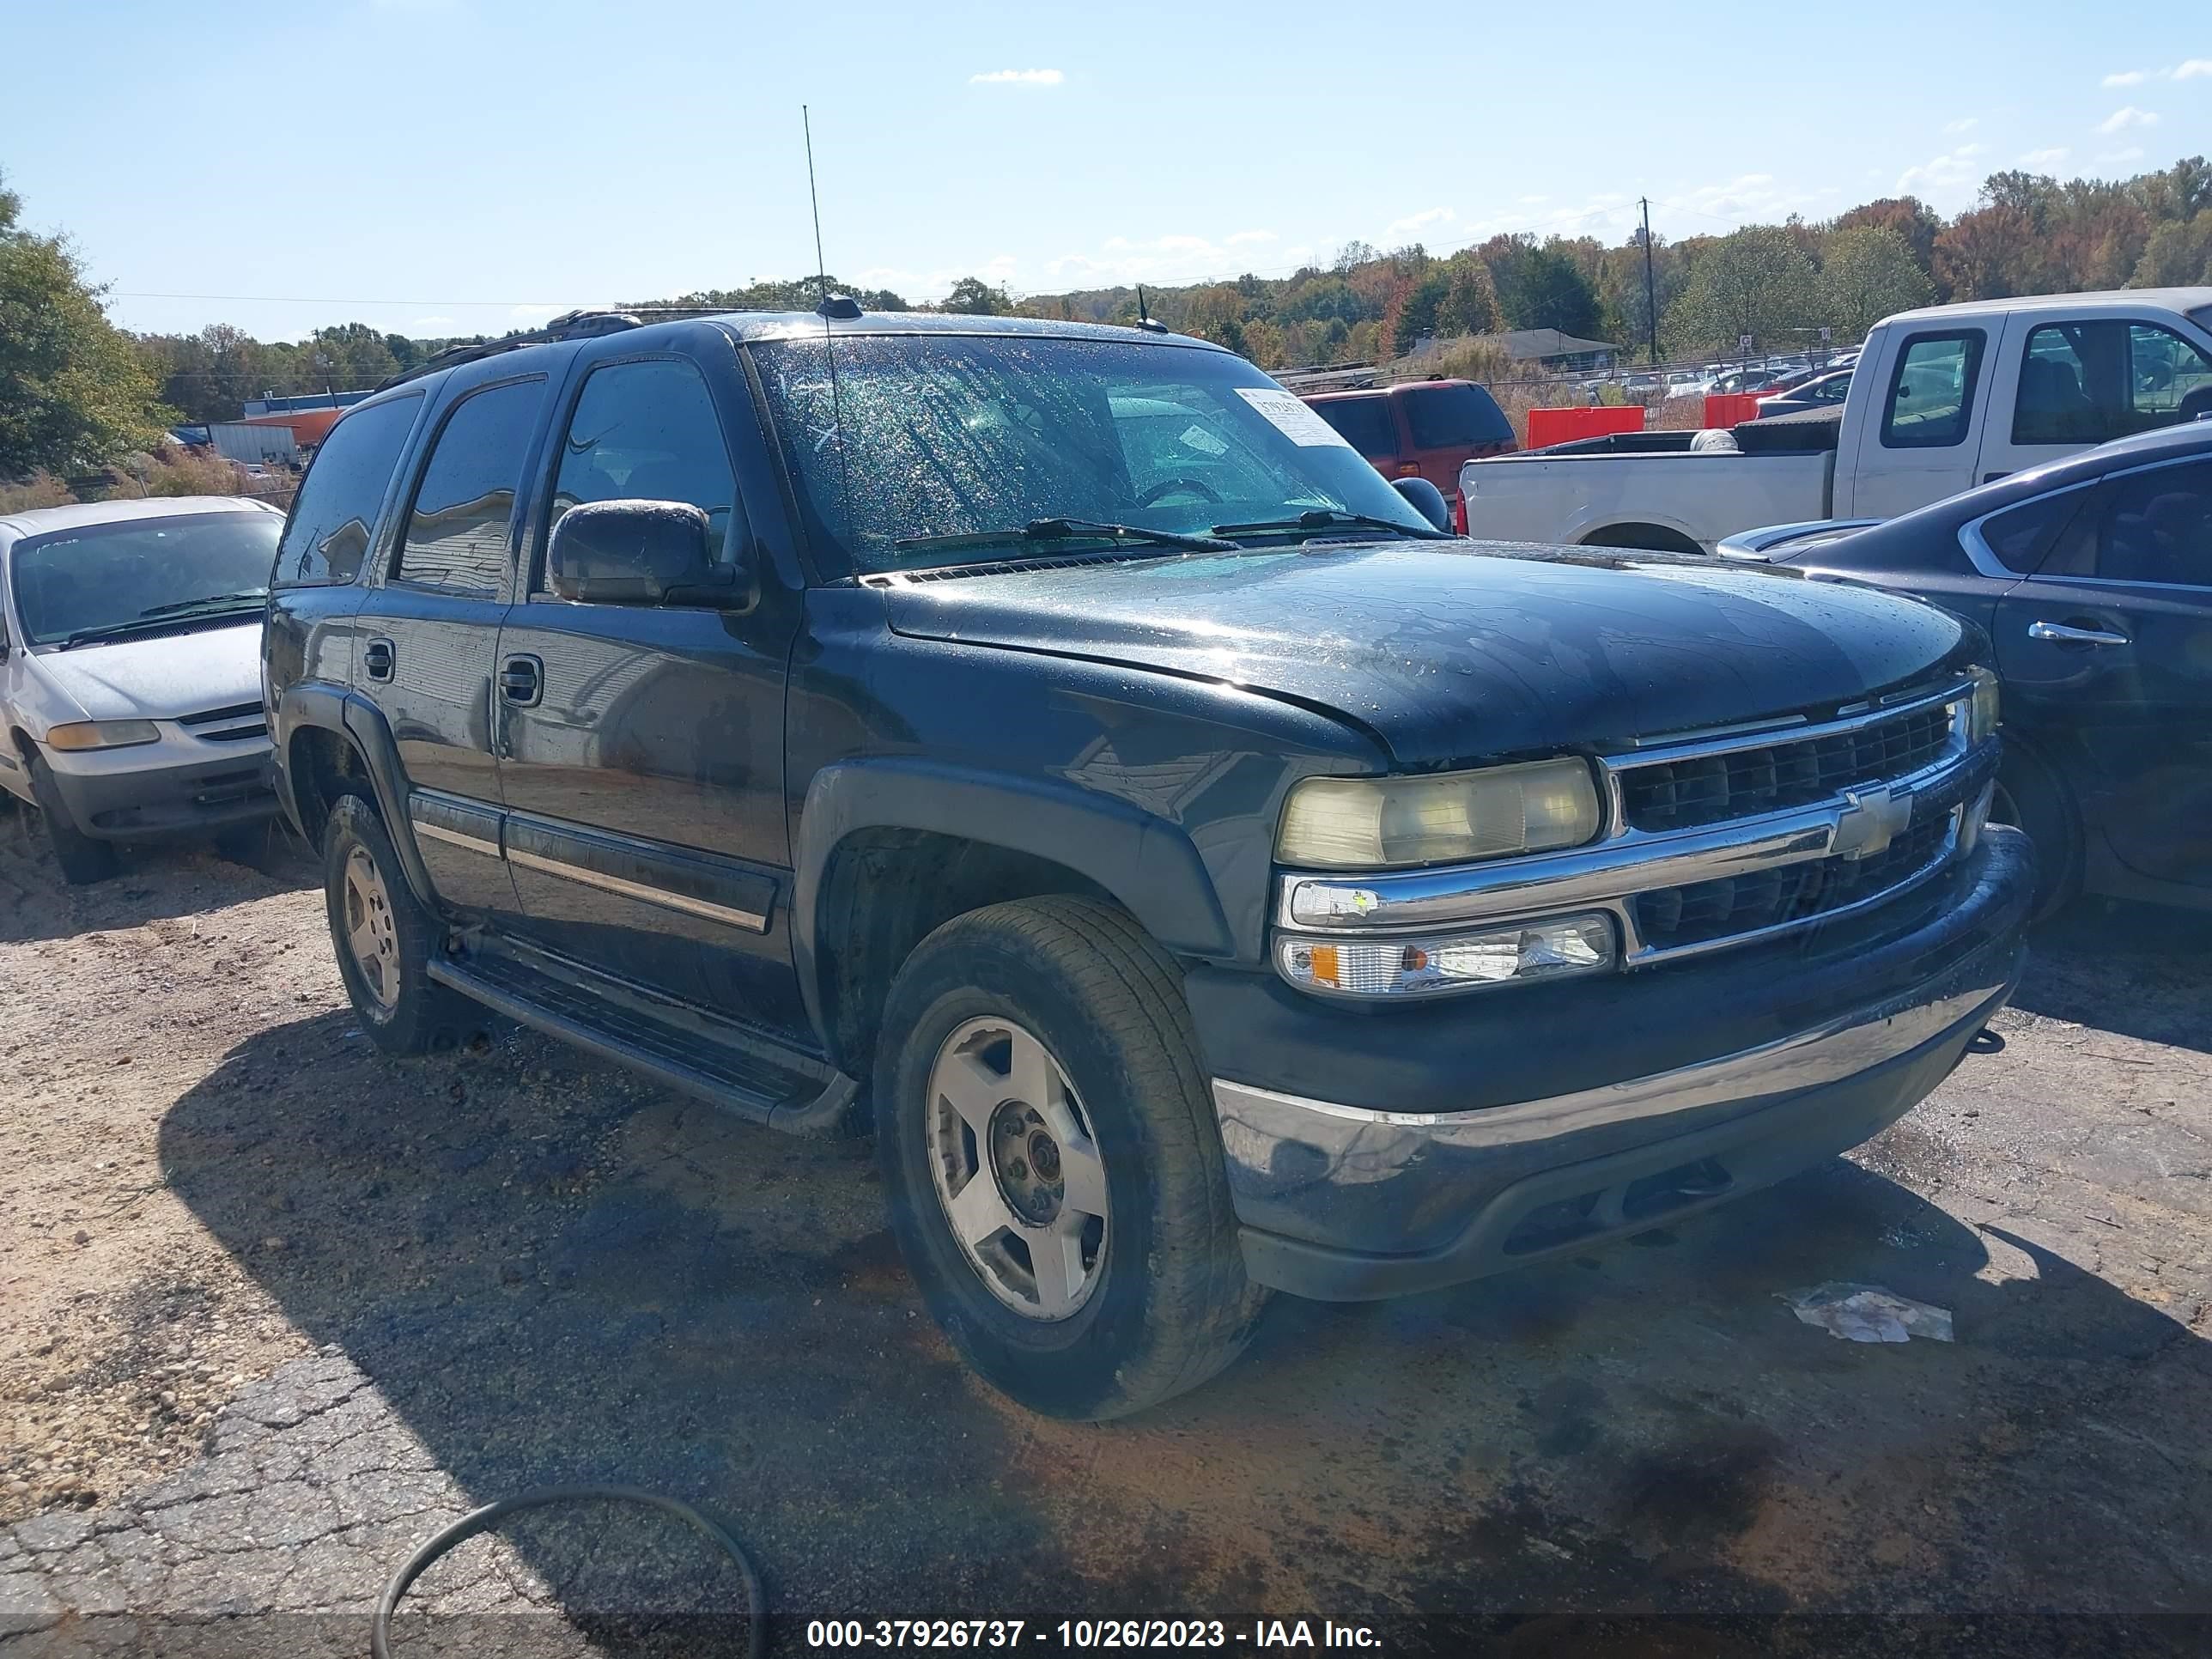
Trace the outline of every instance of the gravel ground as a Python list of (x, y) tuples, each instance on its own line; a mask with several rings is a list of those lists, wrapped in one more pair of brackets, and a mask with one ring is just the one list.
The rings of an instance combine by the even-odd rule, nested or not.
[[(1471, 1629), (1516, 1652), (1669, 1650), (1747, 1655), (1795, 1642), (1889, 1653), (1971, 1615), (1973, 1647), (2199, 1650), (2212, 1612), (2212, 945), (2200, 921), (2089, 905), (2045, 933), (1998, 1054), (1972, 1058), (1926, 1104), (1871, 1146), (1773, 1191), (1603, 1253), (1402, 1303), (1336, 1308), (1279, 1300), (1250, 1354), (1206, 1390), (1104, 1429), (1034, 1420), (975, 1385), (927, 1321), (890, 1243), (869, 1148), (755, 1130), (508, 1026), (469, 1053), (404, 1064), (377, 1056), (346, 1014), (309, 867), (276, 846), (253, 868), (185, 851), (133, 854), (120, 880), (72, 894), (3, 810), (0, 817), (0, 1652), (359, 1653), (382, 1583), (421, 1539), (474, 1505), (536, 1486), (616, 1481), (690, 1499), (744, 1539), (765, 1575), (774, 1650), (803, 1653), (810, 1619), (1166, 1617), (1264, 1619), (1367, 1625), (1396, 1652), (1460, 1652)], [(609, 1509), (518, 1521), (440, 1563), (410, 1595), (404, 1653), (705, 1652), (735, 1644), (746, 1604), (726, 1565), (659, 1516)], [(1953, 1311), (1956, 1342), (1860, 1346), (1799, 1323), (1779, 1295), (1829, 1279), (1874, 1283)], [(1666, 1626), (1561, 1624), (1572, 1616), (1670, 1617)]]

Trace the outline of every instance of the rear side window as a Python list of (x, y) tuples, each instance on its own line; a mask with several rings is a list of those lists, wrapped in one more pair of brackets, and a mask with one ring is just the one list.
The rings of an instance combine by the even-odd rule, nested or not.
[(1311, 404), (1322, 419), (1362, 455), (1370, 457), (1394, 455), (1399, 447), (1395, 426), (1385, 397), (1380, 394), (1370, 397), (1329, 399)]
[(592, 371), (569, 422), (558, 465), (550, 521), (554, 525), (570, 507), (586, 502), (624, 499), (682, 501), (700, 507), (708, 518), (713, 545), (726, 547), (734, 512), (737, 489), (726, 446), (708, 386), (696, 367), (678, 360), (652, 360), (611, 364)]
[(1510, 424), (1489, 394), (1471, 384), (1419, 386), (1402, 394), (1413, 447), (1419, 449), (1465, 447), (1506, 442), (1512, 438)]
[(2157, 325), (2113, 319), (2044, 325), (2032, 331), (2023, 348), (2012, 434), (2015, 444), (2093, 444), (2176, 422), (2212, 405), (2212, 362), (2183, 337)]
[(544, 391), (543, 376), (477, 392), (458, 404), (445, 419), (411, 503), (395, 574), (400, 580), (474, 595), (495, 594), (506, 568), (510, 526), (519, 482)]
[(2212, 587), (2212, 459), (2157, 466), (2113, 478), (2101, 488), (2038, 574), (2045, 577), (2087, 576), (2106, 581)]
[(308, 469), (279, 548), (271, 586), (279, 587), (350, 584), (361, 572), (387, 485), (422, 403), (420, 392), (355, 410), (333, 426)]
[(1915, 335), (1906, 341), (1891, 382), (1881, 432), (1883, 447), (1893, 448), (1951, 447), (1962, 443), (1969, 429), (1985, 336), (1980, 330), (1964, 330), (1956, 332)]

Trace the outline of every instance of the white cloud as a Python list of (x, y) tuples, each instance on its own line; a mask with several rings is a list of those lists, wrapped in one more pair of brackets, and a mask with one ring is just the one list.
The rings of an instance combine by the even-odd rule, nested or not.
[(1986, 153), (1986, 146), (1975, 142), (1942, 154), (1922, 165), (1905, 169), (1899, 177), (1894, 191), (1900, 195), (1945, 190), (1974, 182), (1980, 167), (1976, 159)]
[(1942, 130), (1943, 136), (1956, 136), (1971, 131), (1978, 125), (1978, 118), (1962, 118), (1946, 124)]
[(1429, 229), (1439, 229), (1455, 221), (1456, 217), (1455, 210), (1448, 207), (1440, 206), (1424, 210), (1395, 220), (1385, 227), (1383, 234), (1387, 236), (1407, 234)]
[(2098, 125), (2096, 131), (2108, 135), (2136, 128), (2148, 127), (2157, 124), (2160, 118), (2157, 114), (2129, 106), (2116, 111)]
[(2036, 170), (2046, 170), (2063, 162), (2070, 155), (2070, 149), (2065, 147), (2053, 147), (2032, 150), (2021, 156), (2014, 164), (2018, 167)]
[(970, 85), (1011, 85), (1028, 87), (1054, 87), (1062, 84), (1065, 78), (1063, 72), (1057, 69), (1008, 70), (972, 74), (968, 79)]
[(2144, 70), (2131, 70), (2108, 74), (2102, 77), (2100, 86), (2109, 88), (2126, 88), (2141, 84), (2151, 77)]
[(2212, 59), (2199, 58), (2184, 61), (2172, 70), (2172, 78), (2179, 81), (2212, 76)]

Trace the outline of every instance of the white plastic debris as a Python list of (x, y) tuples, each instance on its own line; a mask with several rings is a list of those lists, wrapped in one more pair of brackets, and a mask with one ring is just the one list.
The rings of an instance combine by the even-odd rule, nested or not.
[(1876, 1285), (1832, 1282), (1782, 1295), (1802, 1322), (1827, 1330), (1834, 1337), (1858, 1342), (1903, 1343), (1915, 1336), (1948, 1343), (1954, 1340), (1950, 1311), (1906, 1297)]

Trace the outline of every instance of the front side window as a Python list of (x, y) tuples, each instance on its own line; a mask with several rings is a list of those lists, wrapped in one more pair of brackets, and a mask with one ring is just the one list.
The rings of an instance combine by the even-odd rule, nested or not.
[(1399, 444), (1395, 422), (1386, 398), (1379, 394), (1370, 397), (1324, 399), (1311, 405), (1322, 417), (1364, 457), (1389, 457), (1395, 454)]
[(1183, 346), (1024, 336), (922, 335), (849, 337), (837, 340), (834, 384), (823, 341), (810, 337), (750, 346), (810, 536), (839, 550), (865, 573), (1001, 559), (1038, 549), (1024, 527), (1042, 521), (1085, 520), (1182, 534), (1212, 534), (1215, 526), (1270, 524), (1309, 514), (1354, 513), (1383, 520), (1415, 537), (1434, 534), (1425, 520), (1312, 409), (1230, 354)]
[(504, 573), (516, 492), (544, 389), (542, 376), (476, 392), (458, 404), (447, 417), (436, 439), (409, 513), (395, 574), (400, 580), (479, 596), (496, 593)]
[(591, 372), (568, 423), (556, 477), (550, 525), (580, 503), (613, 500), (677, 501), (696, 506), (708, 516), (711, 544), (726, 549), (734, 514), (736, 485), (724, 437), (706, 382), (695, 365), (674, 359), (609, 364)]
[(1893, 448), (1951, 447), (1962, 443), (1971, 425), (1972, 402), (1984, 339), (1982, 331), (1968, 330), (1946, 334), (1914, 336), (1905, 343), (1890, 386), (1881, 429), (1882, 446)]
[(1416, 386), (1402, 394), (1413, 447), (1419, 449), (1467, 447), (1509, 441), (1512, 435), (1510, 424), (1489, 393), (1470, 384)]
[(2158, 325), (2113, 319), (2047, 325), (2033, 329), (2024, 344), (2012, 437), (2016, 444), (2090, 445), (2174, 423), (2202, 406), (2212, 410), (2212, 362), (2183, 337)]
[(19, 542), (10, 556), (14, 595), (25, 645), (78, 645), (242, 621), (264, 611), (282, 522), (275, 514), (256, 511), (210, 513), (92, 526)]
[(283, 537), (273, 581), (279, 587), (351, 583), (360, 573), (385, 493), (422, 403), (420, 392), (351, 410), (331, 429), (308, 470)]

